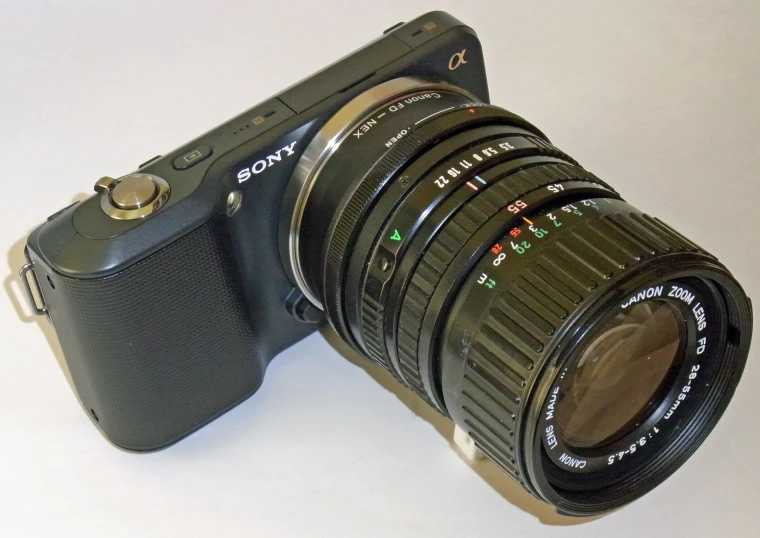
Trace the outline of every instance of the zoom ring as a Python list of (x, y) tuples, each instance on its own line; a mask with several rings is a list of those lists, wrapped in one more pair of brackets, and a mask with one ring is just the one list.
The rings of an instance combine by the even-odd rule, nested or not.
[(423, 386), (418, 360), (418, 348), (422, 323), (431, 298), (450, 262), (479, 228), (493, 215), (529, 192), (549, 184), (575, 180), (586, 181), (607, 187), (598, 177), (578, 166), (560, 163), (533, 166), (508, 176), (484, 191), (466, 205), (446, 224), (427, 250), (415, 269), (409, 285), (406, 290), (399, 317), (397, 336), (397, 353), (403, 377), (409, 385), (419, 392)]
[(634, 270), (642, 261), (671, 252), (702, 252), (698, 247), (656, 219), (637, 213), (615, 213), (583, 222), (554, 243), (549, 244), (511, 279), (492, 302), (467, 353), (458, 408), (450, 411), (463, 419), (465, 429), (478, 447), (501, 468), (522, 484), (515, 453), (516, 418), (520, 414), (536, 371), (555, 333), (602, 283)]

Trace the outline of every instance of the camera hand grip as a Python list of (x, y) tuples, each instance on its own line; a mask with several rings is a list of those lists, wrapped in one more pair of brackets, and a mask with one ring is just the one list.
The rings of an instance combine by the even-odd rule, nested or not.
[(240, 290), (238, 270), (225, 222), (217, 217), (143, 260), (112, 276), (104, 278), (75, 278), (54, 274), (48, 279), (41, 277), (42, 290), (80, 398), (108, 439), (122, 448), (138, 451), (159, 449), (175, 442), (212, 420), (249, 396), (260, 386), (266, 366), (260, 356), (258, 339)]

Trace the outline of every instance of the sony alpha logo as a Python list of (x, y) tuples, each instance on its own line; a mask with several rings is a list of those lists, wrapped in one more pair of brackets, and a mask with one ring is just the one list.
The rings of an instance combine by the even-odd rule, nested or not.
[(291, 157), (294, 153), (294, 147), (298, 141), (293, 141), (293, 142), (274, 153), (260, 160), (256, 161), (253, 165), (238, 172), (237, 176), (239, 183), (245, 182), (254, 175), (258, 175), (274, 165), (277, 162), (281, 161), (285, 157)]

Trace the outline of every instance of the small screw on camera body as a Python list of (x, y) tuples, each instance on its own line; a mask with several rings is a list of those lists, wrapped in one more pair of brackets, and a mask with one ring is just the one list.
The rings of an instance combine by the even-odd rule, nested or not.
[(240, 208), (242, 204), (242, 193), (239, 191), (232, 191), (228, 196), (226, 206), (226, 212), (229, 217), (233, 216)]

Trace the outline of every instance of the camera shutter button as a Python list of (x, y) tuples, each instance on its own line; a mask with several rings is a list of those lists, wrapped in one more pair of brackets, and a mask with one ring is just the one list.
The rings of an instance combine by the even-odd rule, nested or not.
[(135, 174), (126, 178), (113, 187), (111, 194), (111, 200), (116, 207), (127, 210), (132, 209), (137, 209), (145, 206), (155, 199), (158, 193), (158, 187), (149, 176), (142, 174)]
[(95, 190), (101, 193), (101, 208), (110, 217), (120, 220), (130, 220), (144, 217), (154, 212), (164, 205), (169, 196), (170, 188), (166, 181), (157, 176), (149, 174), (133, 173), (118, 179), (107, 177), (102, 178), (95, 184)]

